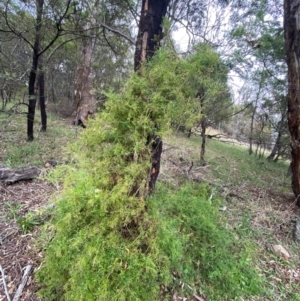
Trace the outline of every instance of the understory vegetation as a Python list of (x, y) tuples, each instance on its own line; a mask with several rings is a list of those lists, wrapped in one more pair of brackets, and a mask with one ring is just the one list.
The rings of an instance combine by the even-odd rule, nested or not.
[[(184, 296), (207, 293), (210, 300), (230, 300), (240, 296), (259, 295), (262, 291), (262, 279), (251, 265), (251, 255), (254, 251), (254, 247), (234, 237), (233, 232), (227, 227), (224, 219), (220, 218), (219, 208), (221, 201), (215, 197), (210, 197), (211, 193), (207, 186), (186, 184), (176, 192), (165, 185), (160, 185), (156, 194), (147, 201), (147, 212), (141, 212), (135, 208), (135, 213), (128, 214), (128, 207), (133, 207), (132, 203), (123, 204), (124, 208), (122, 212), (114, 210), (111, 214), (103, 214), (103, 201), (96, 206), (89, 207), (90, 217), (83, 215), (82, 208), (87, 206), (87, 202), (91, 203), (91, 196), (82, 197), (80, 206), (77, 210), (77, 218), (72, 213), (79, 204), (71, 206), (67, 200), (58, 204), (57, 233), (47, 252), (49, 257), (46, 264), (38, 275), (46, 286), (42, 291), (45, 300), (99, 300), (158, 300), (161, 286), (164, 285), (163, 295), (166, 299), (176, 287), (180, 290), (180, 281), (191, 286), (189, 289), (187, 285), (182, 288)], [(115, 221), (121, 214), (130, 221), (126, 226)], [(101, 197), (98, 191), (90, 193), (96, 195), (96, 199)], [(81, 184), (81, 190), (86, 191), (86, 185)]]
[[(194, 87), (189, 85), (187, 68), (174, 60), (170, 61), (167, 52), (159, 51), (157, 55), (147, 67), (142, 70), (142, 76), (134, 74), (120, 94), (109, 93), (105, 109), (94, 120), (89, 122), (89, 126), (70, 149), (69, 156), (73, 163), (57, 169), (52, 176), (52, 181), (59, 181), (62, 174), (64, 189), (55, 204), (56, 208), (52, 222), (46, 228), (49, 240), (47, 244), (45, 261), (37, 275), (41, 287), (40, 295), (46, 300), (166, 300), (171, 297), (175, 290), (185, 290), (181, 293), (187, 296), (207, 294), (210, 300), (231, 300), (243, 297), (266, 296), (270, 293), (264, 285), (266, 281), (257, 264), (257, 248), (253, 240), (244, 238), (243, 227), (238, 226), (238, 230), (230, 226), (225, 218), (219, 210), (224, 200), (219, 198), (215, 187), (209, 187), (205, 184), (189, 184), (182, 180), (175, 190), (171, 184), (161, 184), (154, 195), (147, 199), (147, 176), (150, 165), (149, 136), (164, 135), (170, 131), (171, 121), (181, 114), (181, 105), (187, 98), (193, 103)], [(188, 284), (180, 286), (179, 282)], [(176, 72), (180, 67), (182, 72)]]
[[(96, 300), (100, 296), (105, 300), (168, 300), (168, 296), (176, 292), (181, 296), (191, 296), (195, 294), (209, 300), (299, 300), (299, 280), (288, 273), (296, 272), (299, 260), (298, 245), (293, 242), (292, 228), (287, 226), (292, 212), (284, 210), (284, 196), (289, 194), (290, 184), (286, 177), (287, 165), (284, 161), (274, 163), (261, 160), (247, 154), (247, 147), (233, 143), (208, 140), (206, 158), (208, 166), (200, 167), (199, 152), (201, 138), (194, 135), (189, 139), (183, 134), (168, 134), (165, 138), (165, 147), (161, 172), (155, 195), (133, 207), (126, 191), (120, 191), (110, 208), (107, 202), (98, 202), (105, 198), (96, 183), (102, 174), (98, 168), (85, 165), (87, 161), (70, 160), (70, 154), (63, 154), (62, 147), (69, 142), (76, 141), (74, 128), (65, 125), (67, 121), (50, 119), (51, 128), (46, 136), (40, 135), (35, 139), (38, 145), (44, 144), (43, 149), (37, 148), (35, 153), (26, 155), (26, 162), (10, 161), (13, 166), (23, 166), (30, 162), (42, 168), (41, 160), (47, 160), (52, 153), (61, 161), (69, 160), (68, 164), (50, 172), (47, 178), (56, 188), (61, 186), (62, 177), (72, 175), (66, 183), (64, 192), (56, 197), (54, 221), (44, 226), (40, 244), (48, 248), (47, 263), (38, 274), (41, 284), (43, 300)], [(14, 119), (9, 127), (15, 131), (4, 133), (3, 142), (14, 141), (9, 150), (3, 153), (2, 162), (7, 163), (8, 158), (16, 158), (21, 149), (17, 143), (22, 141), (22, 120)], [(180, 174), (180, 168), (190, 167), (192, 161), (194, 165), (190, 174), (195, 175), (200, 171), (205, 183), (215, 181), (216, 186), (188, 182), (185, 173)], [(267, 246), (280, 243), (288, 249), (292, 257), (287, 261), (275, 255)], [(34, 231), (33, 223), (28, 227), (19, 218), (19, 207), (10, 209), (10, 219), (16, 219), (22, 233)], [(29, 212), (23, 221), (42, 216), (39, 212)], [(124, 221), (135, 218), (135, 223), (125, 225)], [(226, 188), (221, 197), (218, 186)], [(47, 209), (47, 216), (53, 215), (53, 209)], [(220, 211), (226, 205), (227, 211)]]
[[(19, 300), (21, 289), (22, 301), (170, 301), (300, 301), (300, 217), (299, 128), (298, 95), (293, 87), (299, 86), (297, 51), (299, 31), (296, 11), (300, 9), (300, 1), (284, 0), (284, 6), (273, 0), (256, 1), (197, 0), (59, 1), (6, 1), (0, 7), (0, 100), (0, 271), (0, 300)], [(186, 47), (180, 35), (183, 31), (188, 39)], [(288, 167), (293, 179), (288, 178)]]

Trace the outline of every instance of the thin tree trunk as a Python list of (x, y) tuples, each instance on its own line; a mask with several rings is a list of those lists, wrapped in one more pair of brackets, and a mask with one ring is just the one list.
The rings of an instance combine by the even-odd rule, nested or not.
[(202, 140), (200, 156), (200, 164), (201, 166), (205, 166), (206, 164), (204, 157), (205, 156), (206, 140), (206, 122), (204, 117), (201, 122), (201, 134)]
[(33, 130), (35, 113), (36, 103), (36, 89), (35, 85), (36, 81), (36, 76), (38, 64), (39, 55), (40, 41), (40, 32), (42, 24), (42, 19), (44, 0), (36, 0), (36, 10), (37, 14), (36, 23), (36, 27), (35, 40), (33, 50), (33, 55), (32, 66), (30, 71), (28, 88), (29, 94), (29, 102), (27, 120), (27, 133), (28, 141), (34, 140), (34, 135)]
[(41, 131), (44, 132), (47, 130), (47, 116), (46, 112), (45, 95), (45, 86), (44, 71), (42, 63), (40, 63), (39, 66), (40, 66), (38, 83), (39, 89), (39, 100), (41, 116)]
[[(80, 65), (77, 70), (76, 87), (76, 117), (75, 124), (81, 124), (85, 129), (87, 126), (87, 121), (89, 117), (93, 116), (96, 110), (96, 102), (93, 91), (93, 74), (91, 65), (92, 59), (92, 55), (95, 42), (93, 38), (86, 37), (83, 39), (82, 54), (82, 61)], [(84, 29), (88, 30), (87, 24)]]
[(282, 133), (280, 132), (279, 131), (273, 148), (270, 155), (267, 158), (267, 159), (269, 162), (274, 161), (275, 156), (280, 153), (281, 143), (281, 141)]
[[(142, 0), (142, 6), (139, 27), (134, 60), (134, 69), (137, 73), (139, 71), (143, 63), (152, 58), (156, 51), (159, 47), (162, 36), (162, 26), (163, 18), (166, 14), (170, 0)], [(154, 191), (157, 178), (159, 174), (162, 148), (163, 144), (161, 138), (154, 134), (147, 136), (148, 145), (151, 149), (152, 154), (151, 161), (151, 170), (148, 185), (150, 194)]]
[(271, 161), (275, 162), (275, 159), (276, 157), (277, 159), (281, 152), (281, 150), (283, 147), (282, 142), (282, 138), (284, 131), (286, 127), (286, 111), (282, 111), (284, 112), (281, 112), (281, 118), (277, 125), (276, 129), (278, 133), (274, 146), (272, 149), (271, 153), (267, 158), (267, 159), (269, 162)]
[(253, 137), (254, 123), (254, 119), (256, 112), (256, 106), (255, 106), (252, 113), (251, 120), (250, 129), (249, 146), (249, 155), (252, 155), (253, 153)]
[(298, 198), (300, 194), (300, 180), (299, 176), (300, 154), (300, 72), (299, 68), (300, 64), (300, 36), (299, 32), (300, 16), (299, 12), (300, 10), (300, 0), (284, 0), (284, 31), (288, 70), (288, 125), (291, 137), (291, 152), (292, 188), (294, 193), (297, 198), (297, 205), (300, 206), (300, 199)]
[(256, 95), (255, 104), (253, 110), (253, 112), (251, 118), (250, 132), (249, 145), (249, 155), (252, 155), (253, 151), (252, 145), (253, 143), (253, 138), (254, 124), (254, 120), (257, 108), (258, 102), (260, 96), (261, 88), (262, 90), (263, 79), (264, 81), (263, 74), (260, 79), (259, 86), (259, 88)]
[(29, 84), (28, 88), (29, 92), (29, 102), (27, 120), (27, 133), (28, 141), (33, 141), (34, 139), (34, 134), (33, 130), (35, 113), (36, 103), (37, 90), (35, 86), (38, 61), (38, 52), (34, 50), (33, 55), (33, 62), (29, 77)]

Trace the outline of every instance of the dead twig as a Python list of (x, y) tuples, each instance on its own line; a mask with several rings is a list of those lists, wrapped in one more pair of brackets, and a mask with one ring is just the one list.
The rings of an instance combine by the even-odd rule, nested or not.
[(177, 147), (171, 146), (173, 147), (170, 147), (166, 149), (165, 149), (162, 151), (163, 153), (173, 149), (180, 149)]
[(176, 163), (170, 159), (167, 160), (170, 162), (183, 172), (184, 172), (182, 168), (180, 167), (182, 166), (180, 166)]
[(27, 282), (29, 275), (30, 272), (32, 268), (32, 265), (28, 265), (25, 270), (24, 275), (23, 274), (22, 280), (13, 299), (13, 301), (18, 301), (20, 297)]
[(0, 263), (0, 268), (3, 281), (3, 284), (6, 296), (8, 301), (11, 301), (7, 288), (7, 285), (6, 284), (4, 271), (1, 264)]
[(229, 197), (236, 197), (237, 199), (241, 199), (241, 200), (245, 201), (245, 198), (244, 198), (236, 193), (232, 192), (229, 192), (226, 197), (227, 200)]
[(189, 174), (193, 167), (193, 163), (194, 164), (192, 160), (191, 165), (187, 172), (187, 176)]

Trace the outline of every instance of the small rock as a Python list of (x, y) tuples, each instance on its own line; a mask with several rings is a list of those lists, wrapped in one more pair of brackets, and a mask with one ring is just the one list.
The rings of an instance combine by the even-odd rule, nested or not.
[(286, 249), (280, 245), (274, 245), (272, 246), (275, 253), (280, 255), (282, 257), (287, 260), (291, 257), (290, 256)]
[(225, 210), (226, 212), (227, 208), (228, 207), (224, 206), (220, 208), (219, 209), (219, 210), (224, 212)]

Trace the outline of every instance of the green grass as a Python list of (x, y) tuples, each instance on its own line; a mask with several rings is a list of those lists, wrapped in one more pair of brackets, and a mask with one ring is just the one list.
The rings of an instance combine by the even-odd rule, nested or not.
[(43, 167), (46, 161), (52, 158), (59, 160), (62, 160), (63, 154), (62, 149), (71, 141), (75, 141), (75, 132), (68, 122), (62, 120), (51, 114), (48, 114), (48, 123), (47, 132), (39, 132), (40, 127), (39, 123), (40, 117), (37, 113), (35, 118), (36, 124), (34, 127), (34, 141), (28, 142), (26, 128), (27, 122), (26, 115), (14, 115), (10, 121), (5, 113), (0, 114), (0, 132), (1, 136), (0, 157), (0, 162), (8, 167), (22, 167), (28, 165), (34, 165), (38, 167)]
[[(263, 294), (262, 284), (263, 280), (255, 269), (255, 263), (252, 259), (256, 252), (254, 243), (247, 241), (242, 241), (236, 238), (233, 230), (227, 227), (227, 220), (221, 215), (219, 208), (224, 204), (224, 200), (215, 197), (211, 198), (212, 191), (204, 185), (197, 185), (185, 184), (182, 188), (174, 192), (163, 187), (159, 188), (156, 195), (150, 201), (150, 207), (153, 206), (156, 211), (153, 215), (157, 215), (156, 219), (160, 221), (158, 238), (164, 252), (171, 261), (171, 267), (180, 277), (181, 281), (193, 287), (198, 294), (203, 293), (209, 296), (209, 300), (232, 300), (239, 297), (253, 296)], [(192, 292), (186, 285), (182, 292), (186, 297)]]
[[(253, 299), (244, 298), (243, 300), (283, 300), (300, 301), (300, 295), (299, 260), (299, 244), (294, 242), (293, 229), (291, 217), (298, 214), (292, 204), (294, 200), (291, 189), (290, 178), (286, 177), (288, 166), (287, 162), (281, 161), (274, 163), (248, 155), (248, 147), (229, 143), (225, 143), (213, 140), (208, 140), (206, 151), (206, 161), (208, 165), (200, 175), (202, 178), (222, 185), (225, 189), (222, 193), (227, 210), (224, 214), (227, 218), (227, 226), (233, 229), (236, 237), (245, 244), (256, 245), (256, 252), (252, 253), (251, 258), (265, 280), (263, 283), (264, 293)], [(199, 166), (199, 158), (201, 139), (197, 137), (187, 139), (183, 134), (169, 136), (166, 140), (170, 145), (178, 147), (169, 158), (178, 163), (179, 155), (188, 161), (187, 167), (193, 161), (195, 171)], [(288, 261), (282, 259), (272, 251), (272, 245), (280, 244), (288, 251), (291, 257)]]
[[(286, 193), (289, 189), (290, 181), (286, 176), (288, 168), (288, 164), (284, 161), (280, 161), (276, 163), (267, 161), (263, 159), (257, 159), (254, 155), (249, 156), (247, 146), (231, 143), (226, 143), (211, 139), (207, 139), (205, 160), (211, 167), (211, 172), (209, 176), (211, 180), (218, 181), (228, 186), (237, 186), (249, 183), (257, 187), (262, 188), (270, 187), (271, 188), (275, 187)], [(201, 141), (201, 137), (192, 136), (189, 140), (182, 134), (177, 134), (166, 139), (167, 142), (177, 145), (183, 145), (182, 150), (184, 154), (188, 148), (189, 152), (188, 155), (189, 159), (194, 161), (197, 166), (199, 162)]]

